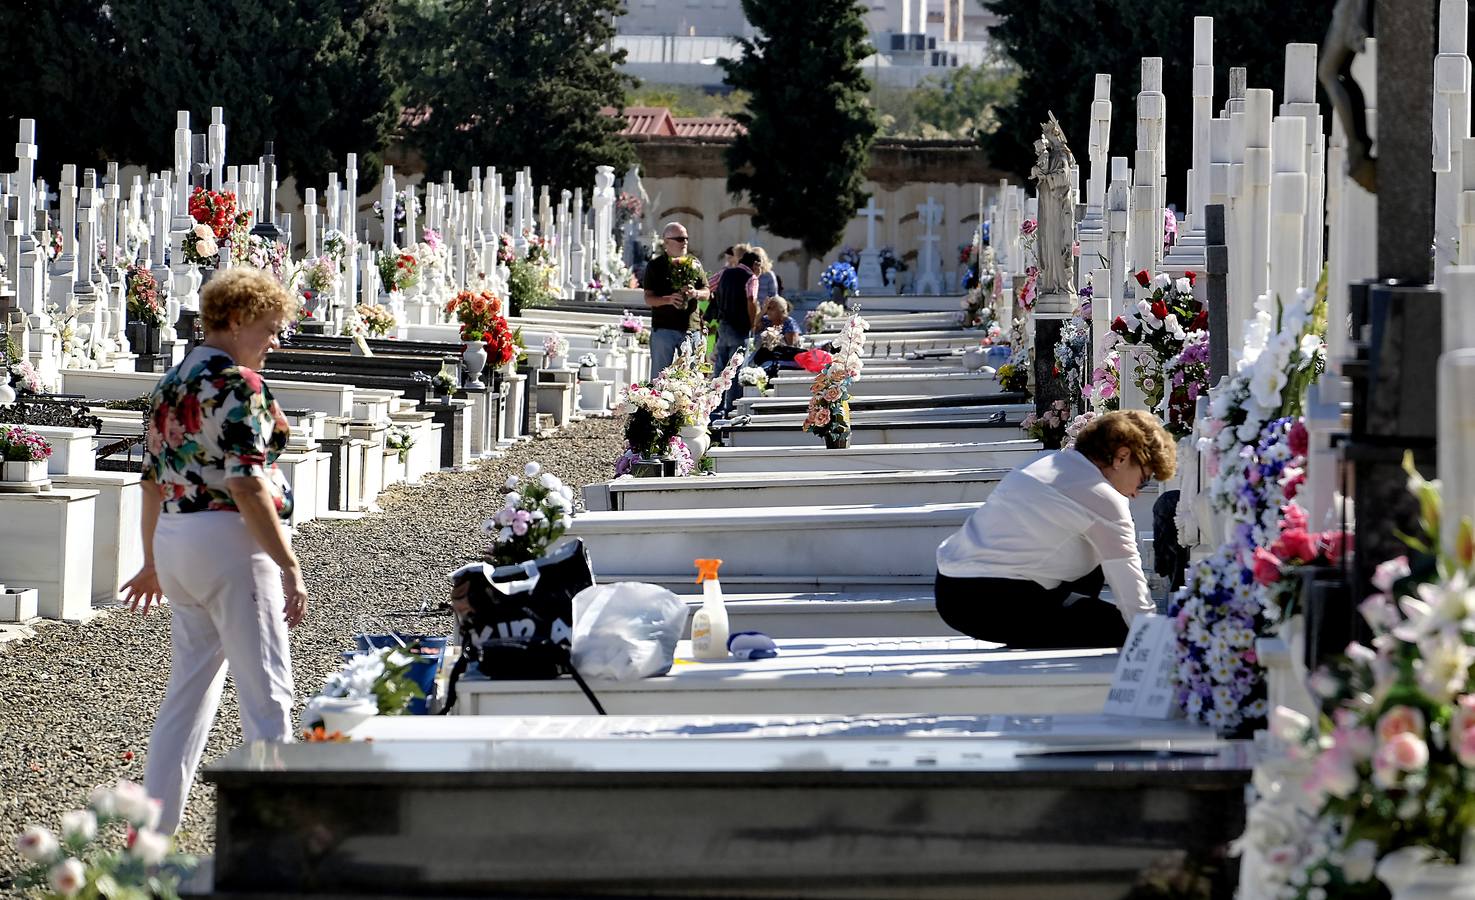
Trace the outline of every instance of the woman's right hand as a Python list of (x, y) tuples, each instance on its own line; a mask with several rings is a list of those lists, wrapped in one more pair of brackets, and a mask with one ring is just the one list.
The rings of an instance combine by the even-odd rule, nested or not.
[(164, 596), (154, 565), (147, 562), (135, 576), (122, 586), (122, 598), (132, 611), (147, 615), (151, 607), (157, 604)]
[(282, 570), (282, 583), (285, 601), (285, 619), (289, 628), (297, 626), (305, 619), (308, 596), (308, 592), (299, 567)]

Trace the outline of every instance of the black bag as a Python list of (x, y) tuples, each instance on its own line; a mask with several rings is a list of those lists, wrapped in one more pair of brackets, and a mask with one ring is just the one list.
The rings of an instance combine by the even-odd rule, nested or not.
[(520, 680), (555, 678), (567, 673), (572, 675), (601, 716), (605, 712), (574, 669), (570, 657), (574, 596), (595, 583), (586, 548), (580, 538), (561, 542), (543, 558), (518, 565), (493, 567), (489, 564), (471, 564), (452, 574), (453, 583), (467, 586), (466, 600), (472, 609), (460, 620), (461, 655), (449, 678), (446, 704), (441, 714), (449, 712), (456, 700), (455, 684), (471, 662), (476, 662), (481, 673), (489, 679)]
[(738, 265), (724, 269), (718, 280), (712, 300), (709, 304), (707, 318), (711, 321), (718, 321), (726, 324), (732, 329), (742, 334), (747, 334), (751, 329), (747, 290), (747, 285), (754, 275), (748, 270)]

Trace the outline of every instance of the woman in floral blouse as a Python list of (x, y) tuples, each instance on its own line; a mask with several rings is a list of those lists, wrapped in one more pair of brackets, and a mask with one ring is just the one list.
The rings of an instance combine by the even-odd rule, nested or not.
[(167, 693), (150, 741), (145, 782), (149, 795), (161, 804), (160, 830), (170, 834), (176, 829), (219, 702), (227, 665), (234, 674), (245, 741), (283, 742), (292, 739), (291, 710), (294, 696), (286, 629), (303, 621), (308, 594), (283, 521), (291, 511), (291, 494), (273, 463), (288, 440), (288, 423), (257, 371), (296, 312), (296, 300), (265, 272), (243, 267), (220, 272), (206, 287), (200, 301), (205, 340), (162, 378), (152, 394), (143, 475), (143, 569), (124, 586), (125, 601), (143, 614), (167, 593), (172, 610), (172, 664)]

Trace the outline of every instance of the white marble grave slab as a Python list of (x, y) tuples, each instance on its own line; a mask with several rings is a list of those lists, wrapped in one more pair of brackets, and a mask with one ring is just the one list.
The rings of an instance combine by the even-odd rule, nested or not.
[[(590, 686), (609, 714), (620, 715), (763, 714), (810, 713), (1052, 714), (1093, 713), (1102, 707), (1118, 653), (1114, 648), (1067, 650), (1013, 650), (966, 638), (778, 639), (779, 657), (763, 660), (691, 661), (689, 641), (678, 644), (677, 663), (667, 676), (622, 683), (591, 681)], [(464, 715), (581, 715), (592, 710), (573, 680), (494, 681), (468, 675), (459, 681), (456, 713)]]
[[(853, 397), (877, 398), (884, 397), (930, 397), (985, 396), (1000, 393), (1002, 389), (994, 376), (974, 374), (961, 371), (960, 364), (944, 371), (892, 373), (874, 371), (868, 367), (862, 370), (861, 377), (852, 382), (851, 393)], [(808, 399), (814, 376), (808, 373), (785, 373), (772, 380), (772, 397)]]
[(1039, 442), (1025, 439), (974, 443), (943, 442), (925, 443), (911, 442), (886, 445), (854, 445), (845, 449), (828, 450), (815, 439), (805, 445), (784, 447), (714, 447), (708, 451), (719, 473), (764, 472), (768, 473), (825, 471), (832, 472), (870, 472), (986, 468), (1009, 468), (1032, 461), (1044, 452)]
[[(692, 508), (723, 509), (829, 505), (855, 503), (906, 506), (936, 503), (982, 503), (1009, 468), (979, 468), (963, 470), (849, 473), (820, 471), (784, 473), (780, 478), (774, 473), (746, 473), (684, 478), (636, 478), (628, 475), (608, 483), (609, 508), (616, 510), (672, 510)], [(593, 511), (598, 493), (585, 489), (586, 506)]]

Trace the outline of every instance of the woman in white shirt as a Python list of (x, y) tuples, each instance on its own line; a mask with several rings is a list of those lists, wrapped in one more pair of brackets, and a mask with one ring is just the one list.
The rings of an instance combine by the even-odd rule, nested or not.
[[(1120, 646), (1127, 633), (1127, 624), (1136, 614), (1155, 611), (1142, 567), (1128, 502), (1151, 480), (1169, 480), (1177, 467), (1174, 441), (1154, 416), (1142, 410), (1110, 412), (1091, 421), (1079, 434), (1074, 449), (1056, 452), (1009, 472), (978, 511), (938, 548), (935, 596), (938, 612), (950, 627), (976, 638), (1022, 648)], [(1104, 583), (1111, 586), (1115, 607), (1099, 598)]]

